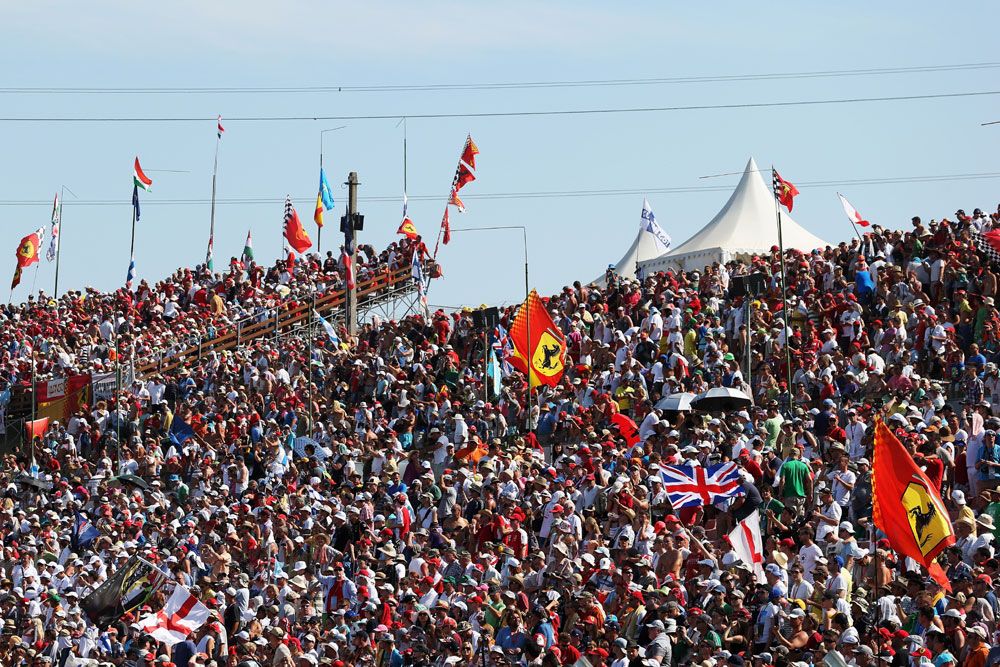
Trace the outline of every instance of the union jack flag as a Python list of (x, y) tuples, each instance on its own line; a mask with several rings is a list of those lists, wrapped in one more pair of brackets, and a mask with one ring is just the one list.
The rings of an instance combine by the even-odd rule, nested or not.
[(671, 504), (675, 510), (682, 508), (714, 504), (743, 494), (740, 472), (736, 463), (731, 462), (707, 467), (695, 466), (667, 466), (662, 468), (660, 473)]
[(514, 347), (507, 331), (502, 325), (497, 324), (492, 333), (491, 339), (491, 343), (497, 358), (500, 362), (502, 375), (505, 377), (509, 376), (514, 370), (514, 366), (507, 360), (514, 355)]

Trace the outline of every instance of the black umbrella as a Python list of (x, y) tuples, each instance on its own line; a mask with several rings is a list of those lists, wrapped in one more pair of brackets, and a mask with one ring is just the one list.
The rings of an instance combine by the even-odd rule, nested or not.
[(54, 487), (52, 483), (22, 474), (15, 479), (15, 482), (22, 485), (36, 488), (40, 490), (47, 491), (51, 490)]
[(125, 474), (112, 478), (110, 483), (117, 483), (118, 485), (131, 484), (143, 490), (147, 490), (151, 487), (143, 478), (130, 474)]
[(752, 400), (743, 392), (737, 389), (722, 387), (716, 387), (700, 394), (690, 403), (696, 410), (706, 412), (732, 412), (749, 408), (752, 404)]

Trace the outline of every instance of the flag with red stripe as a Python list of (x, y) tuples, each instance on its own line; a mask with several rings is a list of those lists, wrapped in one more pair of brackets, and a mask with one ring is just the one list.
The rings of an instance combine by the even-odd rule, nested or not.
[(138, 622), (142, 630), (168, 646), (172, 646), (183, 641), (209, 619), (209, 609), (202, 603), (186, 588), (178, 584), (162, 609), (156, 613), (145, 616)]
[(697, 466), (665, 466), (660, 470), (665, 490), (674, 509), (714, 504), (743, 494), (739, 469), (736, 463), (731, 462), (707, 467)]
[(870, 226), (870, 222), (862, 217), (861, 215), (842, 194), (837, 193), (845, 213), (850, 220), (855, 224), (864, 227)]

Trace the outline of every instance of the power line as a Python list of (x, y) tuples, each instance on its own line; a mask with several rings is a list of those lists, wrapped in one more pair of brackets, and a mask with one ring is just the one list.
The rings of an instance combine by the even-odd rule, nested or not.
[[(964, 98), (1000, 95), (1000, 91), (973, 91), (968, 92), (925, 94), (894, 96), (845, 98), (772, 102), (691, 105), (681, 106), (559, 110), (517, 111), (506, 112), (404, 113), (364, 115), (262, 116), (227, 117), (226, 122), (285, 122), (318, 121), (396, 120), (402, 117), (410, 119), (437, 119), (470, 118), (565, 116), (715, 110), (723, 110), (865, 103)], [(0, 117), (0, 122), (17, 123), (103, 123), (146, 122), (175, 123), (217, 121), (215, 116), (199, 117)]]
[(109, 94), (114, 95), (147, 94), (279, 94), (369, 92), (417, 92), (538, 89), (638, 86), (701, 83), (877, 76), (994, 69), (1000, 67), (1000, 62), (982, 62), (939, 65), (789, 72), (782, 72), (616, 79), (454, 83), (448, 84), (398, 84), (338, 85), (274, 87), (260, 86), (232, 87), (0, 87), (0, 94)]
[[(676, 194), (723, 191), (731, 191), (736, 185), (690, 186), (610, 189), (591, 189), (560, 191), (535, 191), (468, 194), (462, 198), (470, 200), (499, 200), (631, 196), (659, 194)], [(805, 189), (850, 186), (969, 181), (1000, 178), (1000, 172), (906, 176), (858, 179), (807, 181), (796, 181), (797, 187)], [(284, 195), (272, 197), (241, 197), (216, 199), (216, 204), (243, 205), (272, 205), (284, 203)], [(150, 199), (143, 200), (143, 206), (171, 206), (204, 205), (210, 203), (210, 199)], [(71, 206), (118, 206), (131, 205), (129, 198), (110, 199), (76, 200)], [(0, 206), (51, 206), (51, 199), (38, 200), (0, 200)], [(383, 202), (398, 202), (400, 198), (396, 196), (359, 197), (359, 201), (370, 203)], [(438, 195), (408, 195), (408, 201), (439, 201), (443, 198)], [(314, 195), (293, 198), (293, 200), (310, 200)]]

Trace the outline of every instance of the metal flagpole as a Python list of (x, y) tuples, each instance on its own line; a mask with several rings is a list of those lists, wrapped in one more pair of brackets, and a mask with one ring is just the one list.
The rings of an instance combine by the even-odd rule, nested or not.
[[(784, 344), (786, 363), (786, 377), (788, 400), (786, 411), (791, 414), (792, 379), (791, 352), (790, 348), (791, 336), (789, 329), (789, 320), (787, 298), (787, 278), (785, 252), (783, 242), (782, 221), (779, 202), (776, 193), (772, 187), (777, 218), (778, 234), (780, 258), (781, 278), (780, 284), (782, 293), (783, 315), (785, 340)], [(772, 164), (772, 179), (776, 173)]]
[(138, 197), (137, 190), (137, 185), (134, 184), (132, 212), (131, 233), (130, 256), (130, 266), (134, 259), (134, 251), (136, 231), (136, 208), (135, 203)]
[[(325, 133), (343, 129), (348, 126), (345, 125), (327, 129), (320, 131), (320, 141), (319, 164), (322, 172), (324, 164), (323, 157), (324, 152), (323, 147), (323, 136)], [(319, 227), (317, 233), (317, 253), (320, 254), (321, 263), (322, 261), (322, 246), (321, 242), (322, 234), (322, 227)]]
[(217, 139), (213, 164), (212, 185), (212, 193), (210, 215), (210, 234), (207, 251), (206, 260), (206, 266), (210, 272), (214, 272), (214, 231), (216, 200), (217, 178), (217, 169), (219, 149), (221, 142), (221, 132), (217, 132)]

